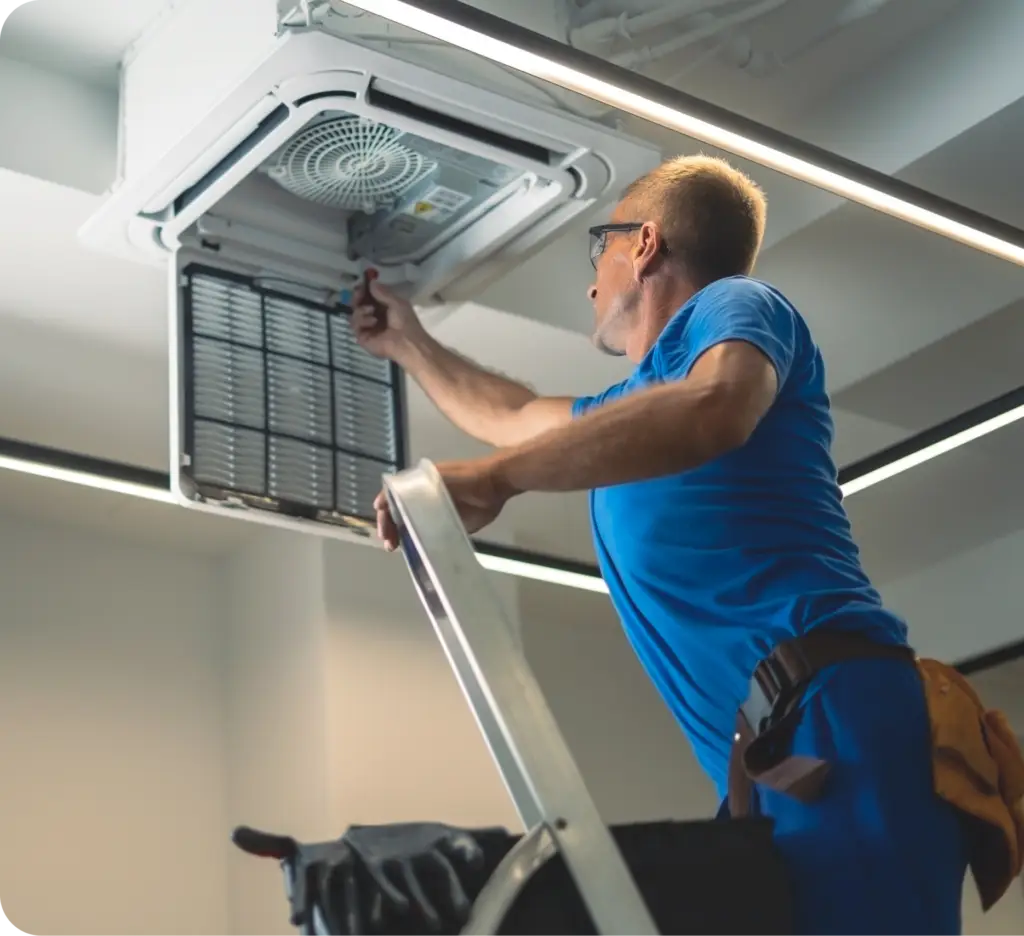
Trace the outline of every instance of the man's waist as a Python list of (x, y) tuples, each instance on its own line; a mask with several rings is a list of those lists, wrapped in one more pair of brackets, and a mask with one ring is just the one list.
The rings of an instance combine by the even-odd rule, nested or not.
[(830, 667), (857, 660), (888, 659), (912, 662), (917, 658), (914, 650), (896, 634), (883, 630), (875, 632), (864, 629), (820, 626), (802, 635), (779, 642), (767, 656), (758, 663), (751, 677), (748, 694), (740, 709), (752, 732), (757, 735), (787, 716), (813, 680)]
[(788, 753), (789, 744), (799, 718), (802, 695), (817, 676), (828, 668), (856, 660), (890, 660), (913, 664), (917, 654), (904, 642), (885, 642), (860, 631), (821, 627), (801, 636), (780, 642), (754, 669), (748, 696), (737, 713), (735, 734), (729, 768), (729, 802), (733, 815), (739, 815), (749, 806), (750, 784), (756, 783), (805, 801), (816, 798), (831, 766), (818, 758), (793, 756)]

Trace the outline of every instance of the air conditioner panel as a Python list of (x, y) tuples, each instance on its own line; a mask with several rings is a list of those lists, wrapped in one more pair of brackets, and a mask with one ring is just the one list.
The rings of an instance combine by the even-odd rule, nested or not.
[[(148, 216), (158, 216), (168, 211), (181, 194), (196, 185), (224, 159), (224, 155), (253, 139), (270, 120), (279, 120), (273, 116), (281, 111), (283, 105), (275, 95), (267, 93), (248, 112), (220, 134), (215, 145), (207, 149), (204, 154), (189, 163), (187, 170), (171, 179), (146, 202), (139, 213)], [(283, 110), (287, 117), (287, 107)]]
[[(214, 209), (218, 203), (244, 182), (275, 154), (282, 144), (296, 134), (320, 112), (323, 105), (321, 101), (312, 101), (297, 109), (290, 109), (282, 105), (269, 116), (241, 143), (232, 148), (220, 158), (212, 169), (197, 182), (175, 195), (167, 210), (170, 217), (160, 226), (160, 239), (170, 251), (180, 246), (182, 234), (204, 214)], [(305, 206), (297, 207), (302, 212)]]
[(368, 103), (377, 110), (392, 115), (396, 119), (409, 119), (438, 130), (443, 130), (461, 140), (469, 140), (484, 144), (506, 153), (520, 156), (531, 164), (553, 166), (559, 165), (574, 147), (566, 145), (566, 141), (546, 137), (531, 126), (516, 125), (505, 121), (499, 113), (475, 112), (463, 94), (459, 96), (459, 108), (452, 108), (450, 101), (429, 94), (422, 88), (401, 86), (394, 82), (375, 77), (368, 84), (365, 94)]
[(358, 346), (348, 323), (348, 310), (330, 299), (312, 300), (290, 290), (261, 285), (258, 278), (219, 268), (183, 251), (177, 255), (172, 295), (175, 308), (171, 370), (173, 485), (180, 502), (197, 509), (222, 511), (231, 506), (245, 519), (306, 529), (326, 535), (365, 535), (372, 527), (372, 503), (381, 486), (382, 475), (404, 467), (405, 447), (401, 374), (393, 365), (371, 357)]
[[(341, 276), (359, 276), (366, 262), (394, 266), (383, 278), (394, 287), (406, 282), (406, 295), (428, 302), (500, 247), (507, 265), (530, 246), (529, 227), (564, 202), (575, 209), (559, 214), (564, 223), (658, 161), (657, 151), (606, 128), (545, 108), (540, 108), (401, 60), (318, 30), (285, 31), (261, 44), (255, 36), (246, 54), (252, 70), (240, 81), (237, 60), (230, 65), (234, 85), (213, 108), (185, 123), (178, 107), (179, 138), (158, 158), (127, 162), (146, 169), (133, 172), (83, 229), (83, 237), (98, 247), (128, 255), (140, 245), (151, 258), (154, 242), (171, 251), (200, 239), (191, 228), (205, 216), (225, 218), (224, 204), (234, 193), (252, 185), (254, 174), (327, 106), (323, 96), (347, 96), (343, 109), (389, 124), (432, 145), (460, 151), (552, 186), (541, 199), (518, 188), (504, 192), (484, 211), (470, 186), (443, 183), (406, 195), (413, 201), (361, 219), (343, 245), (330, 236), (323, 249), (342, 250), (337, 263)], [(147, 55), (167, 56), (166, 44), (159, 35), (141, 48), (125, 72), (136, 122), (124, 142), (127, 149), (155, 150), (143, 138), (154, 121), (139, 118), (143, 112), (156, 113), (171, 89), (152, 82)], [(408, 218), (418, 200), (427, 203), (426, 215), (443, 218), (444, 233), (425, 242), (425, 232), (410, 233)], [(485, 236), (491, 206), (518, 232), (514, 237)], [(299, 212), (286, 211), (289, 228), (319, 206), (307, 201)], [(454, 212), (452, 191), (477, 199)], [(250, 256), (268, 251), (250, 244), (242, 250)], [(310, 276), (322, 278), (322, 266), (316, 265)], [(281, 258), (294, 265), (293, 255)]]
[[(273, 196), (280, 210), (263, 214), (271, 237), (317, 217), (334, 220), (334, 231), (346, 231), (345, 246), (339, 250), (335, 265), (341, 275), (356, 278), (367, 264), (380, 268), (383, 281), (418, 299), (438, 293), (457, 273), (455, 266), (464, 258), (482, 254), (543, 211), (552, 201), (568, 201), (580, 184), (578, 177), (563, 169), (530, 164), (521, 154), (494, 151), (489, 144), (462, 141), (447, 132), (424, 127), (432, 136), (420, 135), (417, 120), (383, 124), (377, 111), (358, 98), (317, 95), (281, 119), (274, 113), (263, 121), (272, 131), (259, 131), (220, 160), (215, 171), (175, 200), (176, 215), (160, 227), (160, 238), (170, 250), (184, 245), (194, 224), (202, 231), (204, 218), (224, 215), (226, 207), (260, 204), (254, 189), (270, 179), (280, 191)], [(373, 212), (354, 210), (352, 200), (299, 197), (313, 178), (328, 182), (342, 176), (346, 157), (344, 134), (330, 133), (338, 125), (373, 126), (375, 130), (395, 128), (389, 146), (420, 161), (412, 186), (392, 193), (395, 203)], [(297, 262), (319, 249), (281, 243), (280, 250)], [(260, 243), (249, 244), (267, 250), (265, 236)], [(501, 213), (489, 224), (489, 215)], [(244, 187), (246, 197), (236, 197)]]

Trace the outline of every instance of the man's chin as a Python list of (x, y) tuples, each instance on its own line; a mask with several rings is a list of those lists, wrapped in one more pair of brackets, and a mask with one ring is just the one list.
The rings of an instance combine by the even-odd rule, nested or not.
[(618, 349), (607, 344), (599, 333), (595, 333), (592, 337), (592, 344), (602, 353), (608, 356), (614, 356), (616, 357), (625, 356), (625, 349)]

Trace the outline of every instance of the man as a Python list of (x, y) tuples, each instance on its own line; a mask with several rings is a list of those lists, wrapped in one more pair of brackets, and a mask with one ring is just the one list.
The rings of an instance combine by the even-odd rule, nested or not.
[[(457, 427), (496, 447), (492, 456), (437, 466), (470, 533), (492, 522), (509, 499), (523, 492), (589, 490), (595, 548), (614, 603), (634, 649), (724, 800), (728, 797), (738, 709), (749, 696), (754, 668), (782, 643), (813, 633), (846, 634), (894, 652), (883, 658), (863, 656), (820, 668), (801, 696), (798, 721), (788, 739), (792, 753), (827, 762), (830, 769), (817, 796), (765, 777), (749, 791), (752, 808), (774, 819), (777, 842), (792, 871), (799, 933), (954, 933), (960, 930), (960, 901), (967, 860), (958, 812), (934, 794), (928, 712), (902, 621), (886, 609), (860, 566), (830, 452), (833, 431), (822, 358), (801, 316), (778, 290), (750, 277), (763, 238), (766, 206), (757, 185), (722, 161), (701, 156), (672, 160), (629, 186), (609, 223), (592, 229), (594, 343), (605, 353), (625, 355), (637, 366), (630, 377), (593, 398), (546, 398), (464, 360), (426, 335), (409, 306), (374, 284), (373, 295), (388, 308), (383, 329), (368, 306), (355, 309), (354, 322), (363, 347), (402, 366)], [(377, 498), (379, 532), (391, 549), (398, 544), (384, 498)]]

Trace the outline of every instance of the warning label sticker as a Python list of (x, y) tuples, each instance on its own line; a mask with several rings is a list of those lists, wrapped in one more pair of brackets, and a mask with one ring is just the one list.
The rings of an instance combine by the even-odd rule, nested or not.
[(414, 216), (422, 220), (438, 223), (444, 222), (471, 200), (471, 196), (442, 186), (434, 185), (417, 200), (409, 205), (402, 213)]

